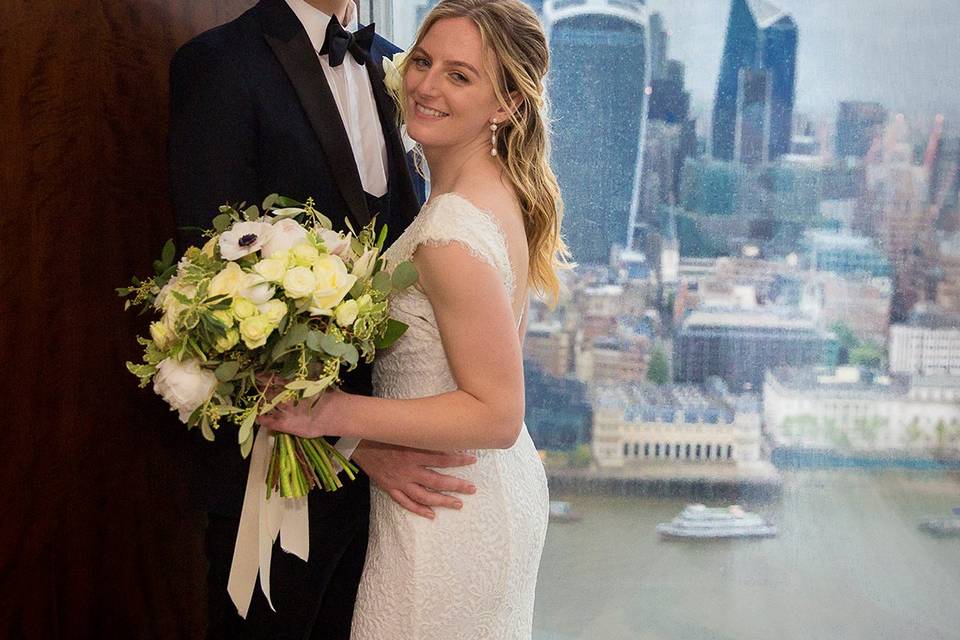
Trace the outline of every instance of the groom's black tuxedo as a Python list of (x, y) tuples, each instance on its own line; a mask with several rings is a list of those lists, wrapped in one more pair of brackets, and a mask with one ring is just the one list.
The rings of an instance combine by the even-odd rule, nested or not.
[[(169, 147), (172, 196), (178, 227), (210, 228), (219, 205), (226, 202), (258, 204), (271, 192), (302, 200), (313, 196), (317, 208), (341, 228), (348, 217), (357, 231), (374, 216), (389, 227), (388, 243), (395, 239), (417, 214), (422, 198), (422, 181), (413, 182), (396, 125), (395, 107), (384, 87), (381, 61), (400, 50), (377, 35), (366, 65), (385, 139), (389, 167), (387, 195), (378, 200), (365, 195), (349, 141), (333, 96), (305, 29), (284, 0), (264, 0), (235, 20), (195, 37), (177, 52), (171, 64), (171, 115)], [(206, 541), (209, 563), (210, 637), (241, 638), (347, 638), (354, 600), (365, 553), (369, 505), (368, 482), (365, 476), (335, 492), (312, 491), (310, 495), (310, 563), (305, 563), (275, 546), (271, 573), (273, 613), (257, 587), (246, 622), (240, 619), (227, 595), (226, 586), (249, 464), (241, 459), (234, 432), (226, 425), (214, 443), (194, 442), (189, 452), (199, 498), (210, 515)], [(356, 393), (370, 393), (370, 368), (360, 368), (345, 379), (345, 387)], [(183, 231), (180, 242), (196, 243), (198, 235)]]

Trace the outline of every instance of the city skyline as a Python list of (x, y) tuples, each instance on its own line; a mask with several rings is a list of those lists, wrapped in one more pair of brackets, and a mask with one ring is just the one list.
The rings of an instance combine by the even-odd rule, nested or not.
[[(927, 118), (942, 112), (956, 134), (960, 118), (960, 78), (949, 72), (950, 61), (960, 58), (960, 42), (955, 25), (960, 23), (960, 4), (949, 0), (926, 0), (908, 5), (892, 0), (877, 0), (868, 4), (860, 0), (777, 0), (776, 6), (792, 16), (800, 32), (797, 54), (796, 107), (799, 112), (820, 118), (834, 118), (840, 101), (876, 101), (893, 111), (906, 113), (909, 118)], [(705, 126), (710, 117), (720, 71), (730, 0), (700, 0), (682, 3), (648, 0), (648, 9), (662, 14), (670, 36), (669, 56), (685, 63), (687, 72), (687, 85), (692, 94), (693, 113)]]

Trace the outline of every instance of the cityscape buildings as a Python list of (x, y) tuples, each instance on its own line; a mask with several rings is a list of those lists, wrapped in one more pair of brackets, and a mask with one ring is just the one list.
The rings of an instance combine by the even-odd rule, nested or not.
[(808, 368), (778, 368), (767, 372), (763, 388), (764, 424), (776, 446), (839, 451), (847, 453), (887, 453), (960, 452), (960, 376), (930, 377), (874, 374), (851, 367), (842, 367), (835, 370)]
[(712, 156), (719, 160), (751, 162), (771, 161), (790, 151), (794, 102), (796, 57), (798, 34), (793, 18), (766, 0), (732, 0), (713, 111), (712, 136)]
[(749, 310), (731, 310), (697, 309), (687, 315), (674, 336), (673, 351), (674, 382), (702, 383), (712, 376), (720, 377), (733, 391), (755, 391), (761, 388), (765, 371), (779, 366), (826, 365), (835, 363), (838, 347), (835, 336), (817, 327), (811, 320), (793, 312), (783, 313), (765, 309)]
[(922, 375), (926, 376), (943, 375), (960, 376), (960, 313), (950, 312), (924, 305), (918, 305), (904, 323), (890, 326), (889, 362), (890, 372)]
[(555, 125), (553, 129), (553, 163), (565, 200), (564, 232), (572, 253), (580, 263), (606, 264), (615, 243), (631, 249), (634, 225), (637, 221), (647, 109), (647, 90), (650, 80), (650, 58), (648, 13), (643, 3), (618, 0), (547, 0), (543, 6), (543, 20), (550, 41), (552, 79), (549, 89)]
[(660, 387), (649, 383), (627, 386), (604, 386), (597, 389), (594, 395), (593, 451), (596, 462), (602, 468), (633, 466), (654, 463), (713, 463), (731, 464), (756, 462), (760, 460), (761, 433), (760, 408), (755, 396), (731, 396), (710, 385), (676, 385)]

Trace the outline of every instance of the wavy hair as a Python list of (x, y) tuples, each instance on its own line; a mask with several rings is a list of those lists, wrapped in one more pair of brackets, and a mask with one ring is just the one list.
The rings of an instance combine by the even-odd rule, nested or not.
[[(535, 13), (519, 0), (443, 0), (428, 13), (419, 29), (414, 46), (419, 45), (431, 27), (440, 20), (451, 18), (468, 18), (478, 26), (484, 48), (494, 53), (495, 67), (486, 69), (492, 79), (497, 100), (511, 117), (500, 125), (497, 139), (497, 157), (517, 196), (522, 211), (529, 256), (529, 279), (536, 291), (552, 305), (556, 305), (562, 286), (557, 273), (573, 266), (561, 233), (563, 204), (557, 179), (550, 166), (549, 119), (544, 80), (548, 70), (549, 51), (543, 29)], [(399, 67), (401, 75), (406, 71), (406, 57)]]

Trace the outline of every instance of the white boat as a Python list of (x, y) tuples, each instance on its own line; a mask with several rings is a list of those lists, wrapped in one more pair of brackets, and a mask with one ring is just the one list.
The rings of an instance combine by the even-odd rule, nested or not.
[(938, 537), (960, 537), (960, 507), (954, 507), (952, 511), (954, 515), (952, 516), (940, 518), (931, 518), (923, 520), (919, 523), (919, 527), (926, 532)]
[(571, 506), (569, 502), (561, 501), (550, 501), (549, 506), (549, 520), (557, 522), (572, 522), (581, 520), (581, 516), (571, 510)]
[(683, 511), (669, 523), (657, 524), (657, 531), (661, 536), (676, 538), (697, 538), (706, 539), (729, 538), (771, 537), (777, 536), (777, 528), (759, 515), (748, 512), (738, 505), (732, 505), (726, 508), (711, 508), (701, 504), (693, 504), (685, 507)]

